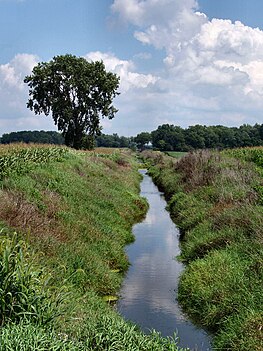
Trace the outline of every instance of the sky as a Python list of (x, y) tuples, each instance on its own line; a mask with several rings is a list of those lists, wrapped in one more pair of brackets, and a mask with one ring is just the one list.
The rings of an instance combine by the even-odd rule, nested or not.
[(120, 76), (119, 96), (115, 98), (114, 105), (119, 110), (113, 120), (102, 119), (103, 133), (133, 136), (143, 131), (151, 131), (166, 123), (178, 125), (184, 128), (194, 124), (211, 125), (239, 126), (245, 124), (263, 124), (263, 0), (94, 0), (0, 0), (0, 134), (22, 130), (56, 130), (52, 116), (36, 116), (25, 107), (28, 97), (28, 86), (22, 82), (37, 63), (49, 61), (56, 55), (71, 54), (91, 60), (103, 60), (107, 70), (115, 73)]

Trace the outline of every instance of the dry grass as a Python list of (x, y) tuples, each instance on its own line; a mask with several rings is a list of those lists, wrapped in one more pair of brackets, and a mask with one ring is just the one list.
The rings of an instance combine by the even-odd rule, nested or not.
[(4, 190), (0, 194), (0, 219), (12, 227), (24, 233), (30, 233), (32, 240), (37, 237), (51, 237), (61, 241), (65, 241), (66, 237), (56, 221), (57, 213), (62, 207), (60, 202), (59, 195), (53, 192), (47, 190), (43, 195), (43, 198), (46, 208), (45, 212), (42, 211), (35, 205), (26, 200), (24, 195), (16, 191)]

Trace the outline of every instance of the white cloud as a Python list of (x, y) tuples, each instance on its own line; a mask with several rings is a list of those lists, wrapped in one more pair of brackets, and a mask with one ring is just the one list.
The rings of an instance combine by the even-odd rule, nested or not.
[(107, 70), (117, 74), (120, 78), (120, 92), (124, 93), (131, 89), (138, 88), (145, 88), (151, 84), (155, 84), (158, 79), (159, 78), (148, 73), (147, 75), (135, 72), (135, 66), (132, 61), (122, 60), (118, 58), (113, 54), (109, 53), (103, 53), (98, 51), (96, 52), (90, 52), (84, 57), (88, 60), (97, 61), (103, 60), (103, 61)]
[[(215, 19), (209, 20), (206, 15), (198, 12), (198, 2), (193, 0), (114, 0), (111, 11), (125, 22), (130, 23), (134, 31), (134, 36), (142, 45), (142, 51), (129, 60), (120, 59), (113, 53), (91, 52), (84, 56), (89, 60), (103, 60), (107, 69), (119, 75), (121, 79), (120, 89), (121, 95), (117, 97), (115, 105), (120, 111), (112, 121), (104, 120), (105, 132), (110, 133), (117, 132), (124, 135), (134, 135), (143, 130), (152, 130), (162, 123), (172, 123), (185, 127), (192, 124), (215, 124), (236, 125), (244, 123), (263, 123), (261, 112), (263, 108), (263, 30), (249, 27), (238, 21), (233, 23), (229, 20)], [(22, 82), (24, 77), (38, 60), (34, 55), (21, 54), (6, 64), (0, 66), (1, 117), (0, 126), (7, 125), (6, 116), (13, 118), (20, 117), (19, 128), (23, 125), (22, 120), (31, 125), (36, 120), (52, 124), (52, 118), (48, 119), (36, 117), (25, 108), (27, 89)], [(151, 70), (151, 60), (154, 61), (155, 50), (161, 50), (158, 57), (164, 53), (162, 68), (158, 66), (158, 74)], [(142, 71), (138, 68), (141, 63), (147, 71)], [(143, 44), (149, 46), (144, 54)], [(10, 128), (15, 129), (10, 121)]]
[[(6, 132), (17, 130), (44, 129), (56, 129), (53, 122), (52, 117), (40, 116), (36, 116), (26, 108), (26, 104), (28, 97), (28, 87), (23, 82), (25, 76), (30, 73), (39, 60), (37, 56), (28, 54), (18, 54), (8, 63), (0, 65), (0, 103), (1, 107), (0, 120), (0, 135)], [(136, 104), (131, 104), (129, 100), (133, 95), (134, 101), (141, 99), (137, 94), (142, 95), (141, 91), (155, 85), (159, 78), (150, 74), (144, 74), (136, 72), (136, 67), (132, 61), (122, 60), (109, 53), (91, 52), (84, 56), (88, 60), (103, 60), (107, 70), (111, 71), (120, 76), (120, 89), (121, 95), (116, 100), (117, 108), (121, 109), (123, 114), (130, 109), (137, 115), (136, 108)], [(125, 124), (134, 127), (133, 112), (127, 117)], [(116, 132), (116, 130), (111, 131), (111, 122), (106, 119), (102, 121), (103, 126), (112, 132)], [(123, 134), (129, 134), (129, 132), (123, 132)], [(128, 101), (131, 106), (128, 108)]]
[(222, 121), (227, 125), (262, 122), (261, 112), (263, 104), (263, 32), (259, 29), (246, 26), (239, 21), (233, 23), (229, 20), (215, 19), (209, 20), (206, 15), (198, 12), (198, 2), (190, 0), (183, 1), (179, 0), (115, 0), (112, 9), (119, 17), (135, 26), (134, 35), (142, 44), (149, 45), (157, 49), (164, 49), (166, 54), (164, 61), (165, 73), (156, 85), (155, 96), (156, 105), (161, 102), (164, 109), (163, 118), (167, 120), (177, 120), (176, 124), (186, 126), (193, 121), (199, 123), (216, 124)]
[(20, 91), (25, 90), (25, 85), (23, 82), (24, 77), (31, 72), (33, 67), (37, 64), (38, 60), (38, 56), (27, 54), (17, 54), (9, 63), (0, 65), (0, 80), (1, 84), (0, 88), (8, 87)]
[(30, 73), (32, 69), (38, 61), (38, 57), (34, 55), (26, 54), (17, 54), (9, 63), (0, 65), (0, 93), (1, 114), (5, 116), (6, 114), (12, 118), (12, 115), (17, 116), (17, 114), (24, 110), (26, 112), (27, 88), (23, 81), (25, 76)]
[(0, 104), (1, 108), (0, 117), (0, 135), (6, 132), (15, 131), (15, 130), (54, 129), (53, 123), (47, 118), (36, 116), (26, 108), (26, 104), (28, 97), (28, 87), (23, 82), (25, 76), (31, 73), (33, 67), (38, 63), (39, 59), (36, 55), (27, 54), (18, 54), (8, 63), (0, 65)]

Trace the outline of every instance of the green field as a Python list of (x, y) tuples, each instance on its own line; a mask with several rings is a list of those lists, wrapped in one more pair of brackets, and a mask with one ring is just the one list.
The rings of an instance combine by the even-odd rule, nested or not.
[(170, 151), (166, 151), (165, 154), (167, 154), (167, 155), (175, 158), (178, 159), (186, 155), (187, 153), (188, 152), (184, 152)]

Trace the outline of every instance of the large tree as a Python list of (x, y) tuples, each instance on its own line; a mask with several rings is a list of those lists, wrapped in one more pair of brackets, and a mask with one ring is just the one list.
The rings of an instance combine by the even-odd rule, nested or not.
[(29, 88), (29, 99), (27, 103), (28, 108), (38, 114), (44, 113), (46, 116), (51, 113), (55, 123), (65, 138), (65, 144), (77, 149), (84, 148), (90, 148), (95, 136), (101, 134), (100, 119), (104, 117), (112, 119), (117, 111), (112, 104), (113, 98), (118, 95), (119, 79), (115, 74), (106, 71), (103, 61), (89, 62), (86, 59), (67, 54), (54, 57), (50, 62), (43, 62), (34, 67), (31, 75), (25, 77), (24, 82), (28, 84)]

